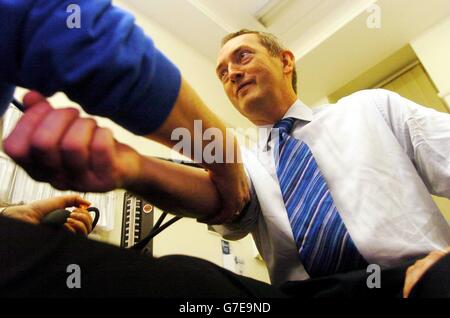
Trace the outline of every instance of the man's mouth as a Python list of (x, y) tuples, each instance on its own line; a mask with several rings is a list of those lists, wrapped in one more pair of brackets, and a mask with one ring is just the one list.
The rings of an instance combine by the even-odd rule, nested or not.
[(244, 88), (254, 83), (253, 81), (248, 81), (241, 83), (238, 87), (236, 91), (236, 95), (239, 95), (240, 91)]

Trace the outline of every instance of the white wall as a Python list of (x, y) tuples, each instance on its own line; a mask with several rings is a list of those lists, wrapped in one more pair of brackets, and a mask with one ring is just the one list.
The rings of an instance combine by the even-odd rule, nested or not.
[(432, 27), (411, 42), (412, 47), (436, 86), (439, 92), (444, 98), (450, 113), (450, 15), (448, 17)]

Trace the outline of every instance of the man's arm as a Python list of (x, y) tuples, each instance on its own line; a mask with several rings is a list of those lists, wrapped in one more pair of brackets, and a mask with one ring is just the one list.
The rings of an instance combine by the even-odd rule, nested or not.
[[(213, 181), (217, 189), (221, 203), (221, 208), (216, 214), (212, 214), (202, 220), (206, 223), (215, 224), (219, 224), (232, 219), (234, 214), (239, 213), (244, 207), (250, 199), (250, 192), (249, 187), (245, 173), (238, 143), (234, 135), (227, 134), (226, 128), (216, 115), (208, 109), (197, 94), (189, 85), (186, 81), (182, 80), (179, 95), (173, 109), (163, 124), (153, 133), (148, 135), (149, 138), (157, 141), (171, 148), (179, 142), (171, 139), (172, 132), (179, 127), (187, 128), (190, 132), (192, 137), (194, 136), (194, 120), (202, 120), (202, 137), (204, 131), (210, 128), (214, 128), (218, 130), (223, 138), (223, 150), (222, 155), (218, 162), (208, 163), (204, 161), (200, 164), (207, 169), (210, 181)], [(194, 137), (191, 141), (191, 158), (194, 159), (194, 152), (199, 152), (203, 159), (203, 150), (210, 141), (201, 139), (202, 143), (200, 149), (196, 149), (194, 142)], [(228, 153), (233, 154), (231, 163), (229, 161)]]
[(4, 151), (20, 165), (36, 180), (48, 182), (56, 188), (63, 190), (70, 189), (86, 192), (104, 192), (119, 188), (125, 188), (144, 197), (156, 205), (178, 215), (202, 218), (217, 214), (222, 207), (221, 200), (214, 184), (206, 171), (140, 155), (129, 146), (116, 141), (108, 129), (98, 127), (92, 118), (81, 118), (75, 109), (55, 109), (38, 93), (32, 92), (25, 95), (24, 102), (26, 110), (14, 129), (4, 142)]
[(140, 157), (139, 162), (140, 174), (125, 183), (124, 187), (128, 190), (136, 194), (145, 198), (163, 210), (180, 216), (189, 217), (200, 219), (209, 218), (217, 214), (221, 208), (221, 200), (216, 188), (209, 175), (205, 170), (149, 157)]
[[(79, 103), (88, 113), (107, 117), (134, 133), (152, 138), (169, 146), (173, 145), (170, 136), (173, 128), (186, 127), (194, 134), (193, 126), (194, 120), (202, 120), (203, 131), (215, 126), (226, 137), (225, 127), (206, 107), (186, 82), (182, 80), (179, 71), (154, 45), (153, 41), (135, 24), (132, 16), (114, 6), (107, 0), (77, 0), (81, 21), (80, 28), (71, 29), (66, 25), (70, 15), (67, 11), (68, 1), (19, 0), (15, 1), (0, 1), (0, 36), (7, 45), (0, 47), (0, 57), (4, 63), (0, 63), (0, 80), (37, 90), (48, 96), (58, 91), (63, 91), (73, 100)], [(220, 223), (228, 219), (245, 205), (249, 197), (247, 184), (242, 165), (237, 163), (205, 164), (220, 195), (222, 208), (215, 218), (208, 219), (209, 223)], [(236, 157), (240, 155), (234, 139), (225, 145), (223, 158), (233, 149)]]
[(417, 104), (395, 93), (384, 90), (376, 90), (377, 106), (388, 124), (391, 128), (394, 135), (411, 160), (428, 189), (430, 193), (450, 199), (450, 151), (450, 114), (437, 111)]
[(0, 37), (4, 44), (0, 48), (0, 79), (4, 82), (39, 91), (47, 97), (62, 90), (71, 99), (80, 104), (88, 113), (110, 118), (120, 125), (138, 135), (145, 135), (154, 131), (165, 121), (177, 98), (181, 82), (181, 76), (177, 67), (173, 64), (156, 48), (152, 39), (146, 36), (141, 28), (135, 24), (133, 16), (112, 5), (110, 0), (82, 0), (76, 1), (80, 23), (79, 27), (72, 28), (69, 24), (72, 12), (66, 12), (71, 1), (61, 0), (28, 0), (6, 1), (0, 0)]

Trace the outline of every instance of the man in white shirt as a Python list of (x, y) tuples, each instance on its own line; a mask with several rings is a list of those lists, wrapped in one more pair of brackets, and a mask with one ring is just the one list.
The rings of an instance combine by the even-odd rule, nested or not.
[[(320, 249), (338, 245), (337, 261), (320, 274), (333, 274), (332, 269), (358, 270), (369, 264), (378, 264), (383, 268), (392, 267), (434, 251), (444, 251), (450, 244), (450, 228), (431, 198), (430, 193), (450, 199), (450, 116), (418, 105), (394, 93), (383, 90), (365, 90), (342, 99), (336, 104), (314, 109), (309, 108), (297, 99), (295, 61), (293, 54), (279, 45), (273, 36), (247, 30), (242, 30), (226, 37), (219, 52), (216, 72), (230, 101), (239, 112), (260, 128), (259, 141), (253, 152), (244, 152), (244, 161), (252, 184), (253, 192), (251, 204), (234, 223), (215, 227), (227, 239), (238, 239), (251, 232), (268, 267), (272, 283), (278, 285), (291, 280), (301, 280), (322, 275), (309, 275), (305, 265)], [(279, 171), (279, 163), (283, 162), (283, 156), (279, 149), (288, 149), (282, 138), (278, 142), (272, 127), (291, 117), (291, 126), (287, 134), (291, 143), (299, 142), (309, 150), (309, 160), (315, 160), (318, 168), (313, 171), (323, 177), (327, 198), (334, 210), (325, 212), (323, 220), (334, 217), (343, 233), (343, 240), (353, 249), (352, 253), (344, 254), (345, 244), (336, 245), (339, 236), (326, 237), (326, 231), (335, 231), (315, 222), (322, 213), (318, 207), (311, 219), (297, 221), (306, 229), (299, 235), (290, 225), (297, 215), (289, 210), (307, 213), (300, 197), (298, 206), (290, 207), (292, 197), (303, 195), (300, 190), (286, 194), (290, 187), (285, 182), (298, 182), (285, 177), (289, 181), (278, 183), (281, 176), (302, 172)], [(305, 242), (316, 226), (319, 234), (314, 238), (321, 241), (312, 250), (305, 259)], [(356, 255), (366, 261), (340, 268), (344, 261), (350, 262)], [(301, 190), (308, 185), (293, 185)], [(314, 265), (308, 264), (310, 271), (314, 272)], [(311, 204), (321, 205), (311, 200)]]
[[(190, 258), (178, 257), (157, 261), (159, 265), (154, 267), (147, 263), (154, 261), (136, 257), (136, 255), (122, 251), (113, 255), (104, 248), (91, 242), (82, 243), (78, 240), (71, 240), (68, 247), (67, 241), (59, 240), (66, 246), (65, 250), (89, 250), (89, 255), (97, 255), (97, 259), (106, 259), (109, 264), (117, 264), (118, 276), (112, 281), (110, 271), (89, 276), (94, 278), (94, 286), (103, 286), (102, 290), (117, 295), (131, 295), (130, 289), (142, 295), (170, 295), (175, 296), (173, 286), (181, 286), (174, 289), (184, 294), (192, 294), (191, 287), (196, 296), (207, 295), (250, 295), (262, 297), (282, 296), (276, 288), (248, 279), (240, 277), (215, 266)], [(251, 231), (254, 235), (271, 272), (272, 282), (277, 285), (286, 280), (300, 280), (307, 277), (299, 260), (289, 223), (282, 213), (286, 213), (280, 193), (280, 189), (274, 181), (277, 172), (275, 166), (270, 170), (259, 167), (263, 157), (259, 160), (247, 153), (245, 161), (259, 200), (252, 200), (248, 209), (226, 222), (226, 226), (222, 228), (225, 235), (237, 238)], [(274, 105), (280, 105), (285, 108), (270, 107), (269, 103), (264, 104), (262, 98), (257, 99), (258, 103), (249, 103), (239, 110), (257, 124), (271, 126), (286, 115), (312, 120), (308, 125), (296, 122), (297, 128), (304, 126), (298, 135), (306, 140), (313, 149), (314, 157), (318, 152), (318, 146), (311, 142), (311, 128), (318, 123), (321, 127), (321, 132), (333, 131), (337, 137), (340, 130), (350, 128), (349, 124), (337, 125), (331, 129), (328, 121), (333, 122), (326, 114), (333, 114), (332, 110), (313, 111), (296, 102), (295, 94), (276, 85), (287, 78), (291, 81), (293, 53), (283, 53), (284, 58), (279, 60), (266, 54), (263, 59), (247, 59), (255, 54), (253, 44), (260, 48), (259, 41), (252, 41), (245, 49), (233, 50), (232, 59), (226, 59), (227, 64), (233, 72), (238, 63), (247, 61), (256, 68), (251, 77), (244, 76), (245, 81), (240, 80), (236, 89), (236, 98), (251, 93), (258, 94)], [(211, 224), (223, 223), (222, 206), (223, 202), (209, 173), (200, 169), (185, 167), (152, 158), (137, 161), (140, 165), (137, 181), (130, 189), (144, 196), (163, 207), (176, 204), (178, 208), (169, 210), (180, 215), (199, 218)], [(383, 285), (389, 290), (382, 295), (393, 295), (405, 285), (405, 296), (411, 290), (418, 296), (448, 295), (448, 289), (442, 288), (430, 292), (427, 287), (436, 285), (431, 281), (445, 282), (441, 277), (442, 268), (448, 267), (450, 258), (440, 246), (448, 246), (448, 233), (439, 225), (441, 220), (435, 213), (431, 213), (430, 227), (436, 235), (424, 235), (431, 243), (421, 250), (413, 250), (415, 256), (425, 254), (435, 248), (443, 251), (432, 253), (410, 268), (404, 285), (404, 265), (383, 271)], [(285, 285), (281, 290), (290, 296), (327, 297), (343, 297), (378, 296), (378, 292), (372, 293), (366, 284), (366, 270), (357, 271), (334, 275), (327, 278)], [(70, 121), (51, 123), (60, 125), (56, 137), (55, 147), (42, 152), (38, 158), (33, 158), (35, 164), (49, 164), (45, 159), (64, 150), (62, 141), (75, 143), (79, 146), (73, 152), (72, 157), (77, 158), (88, 155), (90, 160), (96, 157), (96, 152), (92, 150), (90, 138), (84, 138), (78, 134), (71, 133), (70, 124), (80, 119), (79, 114)], [(118, 143), (109, 135), (98, 140), (103, 154), (116, 154), (103, 157), (102, 181), (117, 178), (117, 150), (126, 151), (120, 158), (129, 162), (138, 155), (125, 145)], [(35, 236), (41, 235), (37, 229), (27, 228), (20, 224), (12, 224), (12, 220), (1, 218), (2, 224), (10, 243), (19, 242), (26, 231), (30, 236), (28, 241), (43, 245)], [(41, 96), (31, 92), (26, 99), (26, 120), (30, 120), (34, 116), (43, 116), (39, 112), (41, 103), (50, 113), (57, 111)], [(22, 121), (8, 137), (10, 145), (22, 145), (26, 148), (33, 145), (34, 139), (23, 133), (31, 127)], [(360, 185), (357, 178), (361, 176), (347, 167), (347, 163), (342, 160), (340, 150), (332, 148), (333, 144), (327, 144), (333, 156), (333, 160), (339, 160), (339, 169), (353, 173), (347, 178)], [(346, 242), (357, 243), (353, 251), (361, 252), (367, 261), (372, 261), (368, 257), (354, 227), (349, 226), (348, 217), (342, 216), (355, 242), (349, 240), (350, 235), (346, 234)], [(359, 232), (369, 235), (385, 237), (374, 231), (367, 233), (370, 222), (375, 222), (375, 229), (382, 231), (376, 219), (365, 216), (359, 225), (364, 229)], [(335, 194), (333, 183), (328, 180), (331, 172), (323, 172), (331, 186), (334, 199), (340, 212), (345, 205)], [(382, 246), (374, 246), (379, 253), (374, 255), (382, 260), (383, 247), (388, 260), (393, 249)], [(120, 267), (126, 257), (127, 273), (143, 273), (134, 280), (120, 271)], [(67, 156), (62, 156), (57, 175), (65, 175)], [(354, 158), (346, 156), (354, 161), (364, 154), (364, 140), (363, 145), (357, 143), (358, 151)], [(5, 255), (11, 250), (22, 250), (15, 246), (2, 244), (6, 249), (0, 255)], [(48, 128), (40, 125), (33, 133), (48, 132)], [(68, 183), (70, 187), (79, 187), (78, 178)], [(372, 138), (369, 151), (377, 144), (378, 138)], [(417, 226), (417, 216), (411, 212), (413, 222), (410, 225)], [(321, 169), (324, 158), (318, 155), (317, 160)], [(411, 245), (421, 241), (419, 237), (411, 235), (414, 240)], [(169, 271), (171, 280), (162, 282), (158, 278), (167, 279)], [(286, 104), (274, 102), (285, 99), (290, 101)], [(333, 216), (336, 221), (337, 209), (332, 208)], [(355, 200), (357, 194), (353, 193), (348, 201)], [(45, 288), (60, 294), (60, 289)], [(280, 70), (281, 61), (289, 62)], [(281, 141), (268, 147), (280, 147)], [(50, 173), (45, 181), (54, 181)], [(327, 190), (327, 202), (333, 201)], [(28, 293), (36, 289), (20, 288)], [(18, 263), (15, 258), (9, 258), (10, 263)], [(135, 290), (136, 279), (141, 289)], [(166, 286), (165, 291), (153, 286)], [(89, 165), (80, 174), (89, 172)], [(50, 283), (59, 284), (59, 277)], [(83, 296), (90, 291), (83, 287)], [(318, 136), (326, 141), (330, 136)], [(258, 213), (258, 201), (263, 211)], [(50, 286), (46, 275), (45, 286)], [(355, 146), (351, 145), (349, 152), (353, 152)], [(4, 263), (5, 268), (11, 267), (9, 263)], [(259, 84), (254, 92), (255, 86), (246, 84)], [(264, 114), (268, 114), (268, 120), (264, 120)], [(279, 162), (283, 162), (283, 156), (279, 156)], [(354, 122), (360, 126), (367, 123)], [(31, 279), (28, 283), (37, 286)], [(368, 115), (371, 122), (373, 112)], [(395, 149), (388, 149), (391, 155)], [(16, 240), (14, 235), (19, 235), (20, 239)], [(411, 289), (414, 285), (423, 287)], [(363, 158), (370, 157), (374, 154), (368, 154)], [(372, 169), (382, 167), (377, 164)], [(446, 237), (440, 240), (441, 233)], [(17, 230), (18, 225), (25, 228)], [(367, 204), (365, 199), (360, 204)], [(49, 236), (53, 242), (55, 237)], [(411, 192), (416, 196), (421, 194)], [(395, 276), (394, 280), (387, 278)], [(85, 149), (91, 150), (86, 154)], [(338, 120), (345, 120), (338, 116)], [(347, 190), (358, 191), (353, 188)], [(74, 263), (85, 262), (79, 260)], [(49, 273), (49, 268), (44, 269)], [(236, 76), (230, 73), (230, 77)], [(131, 265), (135, 266), (130, 270)]]

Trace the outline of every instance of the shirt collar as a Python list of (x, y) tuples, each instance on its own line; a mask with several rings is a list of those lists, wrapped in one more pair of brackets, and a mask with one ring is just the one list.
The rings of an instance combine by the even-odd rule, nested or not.
[[(290, 117), (300, 120), (311, 122), (312, 121), (313, 115), (313, 111), (300, 100), (296, 100), (289, 108), (287, 112), (284, 115), (282, 119)], [(272, 129), (275, 123), (270, 125), (266, 125), (258, 126), (258, 146), (260, 149), (264, 149), (269, 141), (269, 137)]]

